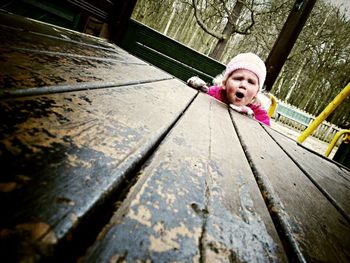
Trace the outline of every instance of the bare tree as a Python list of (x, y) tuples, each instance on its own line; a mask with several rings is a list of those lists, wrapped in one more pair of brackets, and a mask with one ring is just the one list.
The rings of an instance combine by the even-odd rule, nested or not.
[[(194, 15), (199, 26), (208, 34), (217, 39), (217, 43), (210, 53), (209, 56), (215, 59), (220, 60), (227, 44), (228, 44), (230, 39), (233, 34), (240, 34), (244, 35), (249, 34), (251, 29), (254, 25), (255, 22), (254, 17), (255, 12), (253, 8), (255, 4), (255, 0), (239, 0), (235, 1), (215, 0), (191, 0), (190, 4), (194, 11)], [(222, 31), (218, 32), (209, 27), (205, 21), (214, 17), (223, 25)]]
[[(161, 32), (167, 29), (167, 35), (205, 54), (209, 54), (224, 63), (237, 53), (251, 51), (256, 53), (263, 59), (267, 57), (296, 0), (238, 0), (138, 0), (133, 17)], [(308, 20), (271, 91), (279, 100), (288, 100), (291, 104), (314, 115), (318, 115), (344, 87), (350, 80), (350, 21), (338, 8), (331, 5), (328, 0), (318, 0)], [(337, 109), (327, 120), (339, 126), (350, 121), (350, 96)], [(221, 44), (224, 51), (220, 50)], [(175, 1), (180, 5), (175, 5)]]

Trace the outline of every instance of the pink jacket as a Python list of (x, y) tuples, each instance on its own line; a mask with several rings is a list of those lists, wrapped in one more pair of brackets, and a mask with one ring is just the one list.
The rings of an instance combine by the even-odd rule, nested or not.
[[(248, 107), (252, 109), (254, 113), (255, 119), (269, 126), (270, 126), (270, 119), (268, 115), (266, 110), (259, 104), (249, 104)], [(226, 93), (225, 93), (223, 88), (219, 86), (211, 86), (208, 91), (207, 94), (227, 104), (229, 104), (226, 97)]]

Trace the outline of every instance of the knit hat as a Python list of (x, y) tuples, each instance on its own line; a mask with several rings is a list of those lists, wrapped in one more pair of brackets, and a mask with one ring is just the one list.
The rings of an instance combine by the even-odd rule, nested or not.
[(266, 68), (265, 64), (256, 54), (250, 53), (241, 53), (236, 56), (227, 64), (226, 69), (224, 75), (224, 79), (227, 79), (230, 75), (230, 74), (236, 70), (241, 69), (245, 69), (250, 71), (256, 75), (258, 79), (259, 83), (259, 90), (260, 92), (262, 88), (265, 81), (266, 75)]

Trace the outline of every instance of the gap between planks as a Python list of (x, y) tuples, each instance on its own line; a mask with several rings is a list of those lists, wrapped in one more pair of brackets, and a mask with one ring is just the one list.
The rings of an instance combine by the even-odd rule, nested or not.
[[(250, 154), (247, 149), (247, 146), (244, 141), (232, 116), (232, 111), (228, 109), (232, 122), (235, 131), (242, 147), (244, 153), (248, 162), (249, 163), (263, 199), (265, 202), (268, 211), (271, 217), (281, 241), (285, 240), (287, 242), (281, 242), (287, 247), (284, 247), (287, 256), (290, 262), (295, 262), (296, 258), (298, 262), (306, 263), (307, 262), (302, 253), (299, 247), (298, 243), (292, 235), (292, 228), (288, 222), (279, 212), (273, 213), (269, 207), (277, 207), (279, 211), (285, 211), (282, 203), (279, 199), (272, 186), (269, 182), (258, 170)], [(262, 127), (264, 125), (259, 123)], [(267, 194), (263, 194), (265, 191)]]
[[(193, 102), (198, 97), (199, 91), (197, 93), (175, 119), (168, 128), (162, 131), (156, 136), (155, 136), (153, 141), (147, 143), (149, 147), (143, 147), (144, 149), (136, 156), (141, 156), (140, 159), (134, 162), (127, 167), (126, 167), (124, 175), (122, 179), (122, 183), (113, 188), (109, 196), (103, 197), (103, 202), (87, 218), (83, 218), (82, 224), (77, 227), (75, 236), (78, 238), (73, 238), (70, 244), (63, 245), (58, 252), (57, 255), (64, 255), (62, 259), (67, 260), (68, 262), (77, 260), (86, 253), (86, 251), (95, 241), (108, 224), (114, 213), (119, 209), (120, 205), (127, 196), (130, 189), (137, 181), (138, 177), (138, 173), (142, 168), (142, 167), (157, 149), (162, 142), (173, 128), (183, 116)], [(88, 238), (81, 240), (81, 233), (90, 232)], [(96, 221), (99, 223), (93, 230), (90, 225), (96, 225)], [(104, 214), (103, 219), (96, 220), (101, 216), (101, 214)], [(70, 254), (66, 252), (69, 250)], [(94, 221), (94, 224), (90, 223)]]

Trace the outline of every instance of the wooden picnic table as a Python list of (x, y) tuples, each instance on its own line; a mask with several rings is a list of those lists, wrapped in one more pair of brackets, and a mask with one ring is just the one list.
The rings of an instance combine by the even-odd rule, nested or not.
[(232, 111), (224, 104), (187, 86), (181, 81), (103, 40), (18, 16), (1, 13), (0, 26), (0, 168), (0, 262), (36, 262), (43, 261), (76, 262), (350, 262), (350, 172), (347, 168), (313, 152), (265, 125)]

